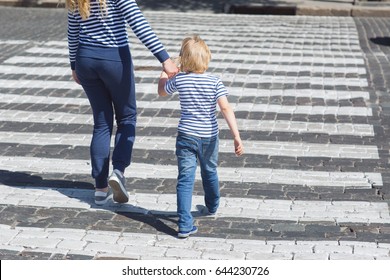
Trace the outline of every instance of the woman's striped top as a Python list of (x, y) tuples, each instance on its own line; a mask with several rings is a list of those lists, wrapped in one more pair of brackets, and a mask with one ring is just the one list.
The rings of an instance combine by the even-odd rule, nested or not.
[(175, 92), (179, 93), (180, 104), (181, 108), (181, 115), (178, 128), (179, 132), (199, 137), (212, 137), (218, 134), (218, 124), (216, 116), (216, 110), (217, 100), (223, 96), (227, 96), (227, 90), (219, 78), (208, 74), (180, 73), (173, 78), (167, 81), (165, 85), (165, 91), (171, 95)]
[(170, 57), (161, 42), (155, 34), (134, 0), (106, 0), (107, 6), (107, 12), (103, 14), (100, 8), (99, 1), (95, 0), (91, 0), (90, 7), (90, 18), (83, 20), (78, 11), (68, 11), (68, 36), (69, 56), (72, 70), (75, 66), (76, 55), (79, 44), (95, 47), (105, 47), (118, 48), (128, 46), (129, 42), (126, 28), (128, 24), (139, 39), (156, 57), (161, 63)]

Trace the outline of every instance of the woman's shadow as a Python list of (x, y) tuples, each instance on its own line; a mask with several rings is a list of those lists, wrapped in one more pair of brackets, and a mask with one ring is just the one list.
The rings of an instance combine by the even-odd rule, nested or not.
[[(6, 170), (0, 170), (0, 184), (9, 186), (14, 188), (55, 190), (68, 197), (90, 205), (94, 209), (100, 208), (106, 210), (115, 212), (117, 215), (148, 225), (153, 228), (162, 233), (173, 236), (176, 236), (176, 232), (173, 228), (177, 222), (176, 212), (149, 210), (135, 205), (127, 204), (123, 207), (115, 206), (115, 203), (108, 203), (108, 206), (98, 207), (93, 202), (94, 187), (92, 183), (84, 182), (73, 180), (44, 179), (40, 176), (21, 172), (14, 172)], [(74, 190), (80, 190), (79, 192)]]
[(375, 38), (370, 38), (370, 41), (375, 44), (382, 46), (390, 47), (388, 46), (390, 46), (390, 37), (377, 37)]

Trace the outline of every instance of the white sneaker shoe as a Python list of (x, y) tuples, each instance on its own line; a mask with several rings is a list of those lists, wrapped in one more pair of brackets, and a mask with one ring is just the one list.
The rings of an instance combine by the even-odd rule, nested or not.
[(109, 179), (108, 183), (111, 188), (113, 192), (113, 200), (116, 202), (121, 203), (125, 203), (129, 201), (129, 196), (125, 187), (126, 182), (125, 178), (121, 173), (121, 172), (115, 169), (112, 173)]
[(96, 190), (94, 196), (96, 206), (97, 205), (101, 206), (108, 202), (112, 197), (112, 192), (110, 188), (107, 193), (99, 190)]

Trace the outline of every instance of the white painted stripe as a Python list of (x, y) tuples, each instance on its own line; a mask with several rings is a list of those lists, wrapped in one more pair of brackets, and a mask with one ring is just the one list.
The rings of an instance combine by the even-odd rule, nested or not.
[[(370, 189), (374, 186), (383, 186), (382, 178), (380, 173), (344, 172), (308, 171), (282, 169), (260, 168), (237, 168), (221, 167), (218, 169), (221, 182), (239, 182), (248, 183), (252, 182), (272, 184), (281, 184), (313, 186), (324, 186), (354, 189)], [(43, 158), (25, 157), (12, 157), (0, 156), (0, 165), (3, 169), (20, 172), (26, 171), (30, 172), (51, 173), (90, 174), (90, 165), (89, 160), (74, 160)], [(132, 178), (154, 178), (177, 179), (177, 165), (159, 165), (136, 163), (132, 163), (129, 169)], [(196, 179), (200, 180), (200, 173), (198, 169)]]
[[(279, 83), (283, 84), (290, 83), (296, 84), (297, 83), (306, 83), (314, 85), (316, 84), (323, 85), (325, 84), (329, 86), (343, 85), (346, 86), (367, 87), (367, 81), (356, 78), (357, 79), (332, 78), (312, 77), (290, 77), (268, 76), (263, 76), (259, 78), (260, 79), (255, 78), (251, 81), (247, 80), (239, 82), (250, 83)], [(77, 84), (73, 81), (55, 81), (33, 80), (20, 80), (0, 79), (0, 88), (33, 88), (56, 89), (81, 89), (81, 86)], [(224, 77), (224, 82), (231, 81), (228, 77)], [(238, 75), (234, 80), (239, 81)]]
[(36, 104), (45, 104), (70, 105), (81, 106), (90, 105), (90, 104), (87, 98), (80, 98), (60, 97), (44, 96), (40, 96), (24, 94), (23, 95), (15, 94), (0, 93), (0, 102), (5, 103), (12, 104), (10, 103), (29, 104), (33, 103)]
[[(2, 63), (5, 64), (16, 64), (25, 63), (30, 64), (49, 63), (64, 64), (69, 65), (69, 58), (63, 57), (39, 57), (39, 59), (36, 58), (38, 57), (32, 56), (14, 56), (12, 57), (7, 59)], [(70, 70), (70, 66), (68, 66), (67, 68), (69, 72)]]
[[(308, 72), (333, 73), (342, 73), (346, 74), (350, 73), (363, 75), (367, 73), (365, 67), (336, 67), (326, 66), (304, 65), (270, 64), (265, 64), (261, 63), (257, 64), (241, 63), (226, 62), (215, 60), (210, 62), (210, 68), (220, 68), (224, 69), (229, 68), (262, 71), (301, 72)], [(14, 56), (4, 61), (4, 65), (10, 66), (10, 64), (43, 64), (47, 63), (56, 64), (61, 64), (66, 65), (66, 74), (70, 75), (69, 59), (64, 57), (40, 57), (38, 58), (30, 56)], [(155, 67), (161, 67), (158, 61), (152, 58), (145, 58), (139, 59), (136, 57), (137, 53), (132, 52), (134, 65), (144, 67), (148, 66)], [(12, 68), (1, 71), (12, 71)], [(138, 76), (138, 71), (135, 72)], [(17, 71), (23, 71), (22, 69)], [(34, 74), (40, 74), (38, 72)], [(22, 67), (23, 69), (27, 67)]]
[[(320, 157), (343, 158), (372, 159), (379, 159), (378, 150), (376, 146), (362, 145), (320, 144), (314, 143), (292, 142), (266, 141), (244, 141), (245, 149), (247, 154), (276, 156), (293, 157)], [(88, 147), (91, 141), (91, 135), (87, 134), (69, 134), (47, 133), (4, 132), (0, 132), (0, 143), (16, 143), (28, 145), (64, 145)], [(175, 136), (170, 137), (146, 136), (137, 136), (134, 149), (175, 151)], [(234, 150), (233, 141), (229, 140), (220, 139), (220, 152), (233, 153)], [(115, 139), (112, 139), (112, 146)]]
[[(56, 60), (49, 58), (43, 60), (35, 58), (32, 60), (31, 57), (12, 57), (6, 61), (6, 63), (0, 66), (0, 73), (9, 74), (21, 74), (43, 76), (71, 76), (71, 71), (69, 66), (56, 67), (50, 66), (15, 66), (15, 64), (26, 63), (35, 64), (45, 63), (68, 64), (66, 60)], [(234, 66), (235, 68), (243, 70), (260, 71), (296, 72), (307, 72), (311, 73), (315, 72), (326, 73), (340, 73), (347, 74), (351, 73), (364, 75), (366, 73), (366, 69), (361, 67), (350, 68), (342, 67), (308, 66), (301, 66), (277, 65), (273, 64), (269, 65), (260, 64), (254, 65), (242, 63)], [(136, 70), (136, 76), (160, 77), (159, 76), (160, 71), (146, 71)], [(210, 67), (223, 68), (229, 68), (233, 67), (232, 63), (214, 61), (210, 65)], [(152, 66), (157, 68), (162, 67), (157, 63), (152, 63), (155, 61), (150, 61), (146, 64), (143, 58), (142, 62), (135, 59), (133, 64), (141, 66)], [(250, 77), (269, 76), (264, 74), (248, 74), (242, 75), (238, 74), (234, 74), (242, 79), (247, 75)], [(229, 77), (233, 74), (222, 73), (221, 75), (215, 72), (215, 75)], [(306, 76), (300, 74), (301, 78)], [(30, 60), (33, 62), (25, 62)], [(309, 73), (306, 77), (310, 77)], [(26, 58), (25, 61), (21, 59)], [(284, 75), (277, 75), (281, 77)]]
[[(247, 198), (221, 197), (220, 204), (216, 217), (231, 217), (247, 219), (274, 220), (279, 220), (300, 222), (315, 221), (327, 221), (339, 224), (345, 222), (390, 224), (390, 217), (388, 204), (384, 202), (346, 201), (321, 201), (258, 199)], [(97, 211), (103, 210), (110, 211), (162, 214), (169, 215), (176, 214), (176, 194), (129, 193), (129, 203), (121, 204), (111, 202), (100, 208), (96, 208), (93, 199), (94, 190), (67, 189), (52, 187), (53, 188), (38, 187), (8, 186), (0, 184), (0, 204), (20, 206), (30, 206), (52, 208), (60, 207), (75, 208)], [(191, 210), (194, 216), (200, 216), (195, 205), (204, 205), (204, 196), (193, 196)]]
[(0, 79), (0, 87), (3, 88), (32, 88), (53, 89), (82, 89), (82, 87), (73, 81), (55, 81), (33, 80), (18, 80), (4, 79)]
[[(260, 41), (249, 47), (239, 50), (240, 54), (247, 53), (253, 55), (263, 53), (268, 53), (301, 54), (311, 55), (316, 54), (332, 56), (332, 55), (343, 56), (351, 56), (363, 58), (363, 53), (358, 46), (346, 49), (344, 45), (332, 45), (333, 49), (320, 48), (319, 46), (312, 46), (306, 45), (301, 48), (295, 44), (296, 48), (286, 48), (286, 43), (278, 47), (271, 48), (264, 45), (264, 42)], [(222, 50), (231, 49), (237, 49), (238, 44), (241, 48), (243, 43), (231, 42), (225, 40), (222, 45), (217, 41), (214, 40), (214, 32), (213, 35), (213, 40), (208, 41), (213, 53), (217, 53)], [(148, 55), (149, 53), (142, 44), (138, 42), (134, 42), (131, 46), (131, 52), (133, 57), (138, 55)], [(68, 48), (67, 50), (68, 45), (66, 41), (48, 41), (42, 45), (48, 47), (58, 47), (62, 48), (64, 52), (62, 54), (67, 54)], [(171, 40), (170, 40), (165, 44), (165, 48), (177, 53), (181, 50), (179, 44), (170, 44)], [(356, 52), (351, 52), (352, 50), (359, 50)], [(265, 43), (265, 44), (269, 44), (269, 42)]]
[(32, 42), (28, 40), (27, 40), (0, 40), (0, 45), (22, 45), (27, 44)]
[[(279, 54), (277, 55), (255, 55), (251, 56), (247, 54), (242, 54), (240, 53), (234, 54), (234, 59), (239, 60), (248, 60), (248, 58), (252, 58), (256, 60), (269, 63), (276, 62), (280, 63), (285, 62), (315, 63), (332, 64), (349, 64), (364, 65), (364, 59), (362, 58), (333, 57), (313, 56), (283, 56), (284, 51)], [(68, 55), (68, 50), (60, 48), (52, 48), (34, 47), (29, 49), (25, 50), (26, 53), (39, 54), (39, 55), (46, 54), (64, 55)], [(231, 59), (232, 55), (231, 54), (215, 53), (213, 56), (213, 60), (218, 60)], [(150, 55), (150, 52), (145, 51), (143, 52), (140, 51), (137, 55), (145, 54), (146, 55)], [(312, 54), (309, 51), (308, 54)]]
[[(70, 67), (51, 67), (47, 66), (43, 67), (24, 67), (9, 65), (0, 65), (0, 73), (7, 74), (22, 74), (40, 76), (67, 76), (71, 77), (71, 72)], [(35, 61), (40, 61), (36, 58), (35, 57)]]
[(222, 238), (199, 237), (194, 235), (184, 240), (178, 240), (175, 236), (163, 235), (159, 233), (153, 234), (80, 229), (21, 227), (15, 227), (8, 225), (0, 224), (2, 235), (0, 246), (2, 250), (35, 252), (83, 255), (95, 257), (128, 258), (144, 260), (180, 259), (187, 260), (289, 260), (296, 259), (339, 260), (343, 259), (348, 260), (364, 259), (368, 260), (381, 259), (389, 259), (390, 244), (379, 242), (369, 242), (318, 240), (301, 240), (297, 241), (275, 240), (253, 240)]
[[(307, 77), (295, 77), (264, 75), (249, 77), (242, 75), (242, 80), (241, 81), (239, 75), (233, 75), (230, 77), (226, 75), (221, 80), (226, 83), (232, 82), (253, 83), (278, 83), (287, 84), (289, 83), (294, 84), (298, 83), (317, 84), (330, 86), (343, 85), (347, 86), (368, 87), (367, 80), (364, 80), (356, 78), (352, 79), (336, 78)], [(34, 88), (43, 88), (47, 89), (52, 88), (75, 89), (75, 83), (78, 88), (82, 88), (73, 81), (55, 81), (33, 80), (22, 80), (0, 79), (0, 88), (23, 88), (27, 87)], [(152, 77), (157, 79), (158, 75), (151, 74), (150, 71), (142, 71), (144, 72), (138, 74), (144, 78)]]
[[(278, 120), (264, 120), (260, 121), (256, 120), (237, 119), (237, 123), (240, 130), (253, 131), (284, 132), (297, 133), (301, 134), (306, 133), (318, 133), (332, 135), (374, 136), (374, 130), (372, 125), (364, 124), (340, 123), (327, 123), (305, 122)], [(84, 114), (76, 114), (57, 112), (37, 112), (17, 110), (0, 110), (0, 121), (6, 121), (49, 124), (74, 124), (93, 125), (93, 116)], [(175, 128), (177, 127), (179, 119), (175, 118), (149, 117), (137, 117), (137, 127), (152, 127)], [(218, 119), (220, 130), (228, 130), (228, 126), (224, 120)]]
[[(231, 106), (234, 111), (269, 112), (280, 114), (294, 114), (317, 115), (336, 115), (359, 116), (366, 116), (364, 117), (372, 116), (372, 111), (370, 108), (360, 107), (351, 107), (343, 106), (345, 107), (329, 106), (295, 106), (281, 105), (265, 104), (243, 103), (231, 103)], [(14, 103), (25, 104), (27, 103), (42, 104), (74, 105), (78, 106), (89, 105), (88, 99), (82, 98), (65, 98), (59, 97), (37, 96), (27, 95), (3, 94), (0, 93), (1, 100), (5, 103)], [(137, 101), (137, 108), (154, 109), (163, 109), (180, 110), (180, 101)]]

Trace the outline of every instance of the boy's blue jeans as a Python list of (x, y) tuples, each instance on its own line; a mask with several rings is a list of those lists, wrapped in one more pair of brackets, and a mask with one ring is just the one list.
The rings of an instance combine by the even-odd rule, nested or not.
[(207, 138), (201, 138), (181, 133), (179, 133), (176, 142), (176, 153), (178, 164), (177, 201), (177, 210), (179, 218), (178, 226), (180, 231), (190, 231), (193, 226), (193, 218), (191, 214), (192, 196), (194, 186), (196, 170), (198, 160), (201, 170), (201, 175), (203, 187), (205, 195), (205, 204), (209, 211), (213, 213), (217, 211), (219, 204), (220, 195), (219, 190), (219, 182), (217, 173), (218, 155), (218, 147), (219, 141), (218, 136)]

